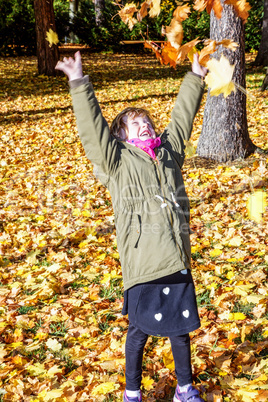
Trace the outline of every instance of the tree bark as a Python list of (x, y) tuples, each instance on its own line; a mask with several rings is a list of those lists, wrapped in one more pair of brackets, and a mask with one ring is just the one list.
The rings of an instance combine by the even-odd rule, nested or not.
[[(246, 95), (238, 89), (226, 98), (222, 95), (210, 97), (209, 90), (205, 107), (203, 125), (197, 148), (197, 154), (203, 157), (223, 162), (240, 158), (244, 158), (251, 154), (256, 148), (249, 137), (248, 131), (246, 111)], [(219, 60), (222, 53), (229, 59), (230, 64), (235, 64), (235, 69), (233, 77), (233, 81), (244, 88), (246, 87), (245, 72), (245, 37), (244, 26), (241, 19), (237, 15), (232, 6), (224, 4), (224, 0), (221, 0), (223, 7), (222, 19), (217, 19), (212, 11), (210, 19), (210, 38), (219, 41), (225, 38), (231, 39), (240, 44), (235, 52), (221, 47), (213, 56)]]
[(254, 62), (255, 67), (256, 66), (268, 66), (268, 0), (264, 0), (264, 13), (262, 29), (262, 36), (258, 53)]
[(105, 0), (94, 0), (95, 8), (95, 18), (96, 24), (99, 28), (100, 27), (102, 26), (104, 21), (104, 17), (103, 12), (105, 8)]
[(78, 11), (79, 1), (77, 0), (70, 0), (69, 3), (69, 21), (71, 28), (70, 37), (70, 41), (71, 43), (75, 43), (77, 39), (77, 38), (73, 32), (72, 33), (72, 28), (73, 20)]
[(36, 28), (37, 46), (38, 70), (39, 74), (43, 74), (49, 76), (54, 76), (59, 74), (55, 67), (59, 58), (59, 53), (58, 46), (54, 44), (51, 47), (46, 39), (46, 35), (50, 28), (56, 33), (55, 19), (53, 5), (53, 0), (34, 0), (35, 24)]

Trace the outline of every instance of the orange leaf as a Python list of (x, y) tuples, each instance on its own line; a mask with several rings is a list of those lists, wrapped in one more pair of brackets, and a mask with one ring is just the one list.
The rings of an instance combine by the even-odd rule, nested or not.
[(210, 55), (214, 53), (216, 49), (216, 41), (214, 40), (210, 40), (205, 42), (209, 44), (203, 48), (200, 53), (199, 58), (199, 63), (204, 66), (205, 66), (209, 59), (210, 59)]
[(141, 7), (138, 13), (137, 14), (137, 19), (140, 23), (142, 19), (146, 16), (147, 16), (148, 12), (148, 8), (150, 7), (150, 3), (146, 1), (144, 1), (141, 5)]
[(221, 18), (222, 14), (222, 12), (223, 8), (220, 0), (214, 0), (213, 5), (213, 10), (215, 14), (215, 16), (219, 19)]
[(201, 41), (197, 38), (185, 44), (179, 48), (177, 59), (177, 63), (181, 63), (184, 61), (188, 54), (194, 46), (195, 46)]
[(218, 42), (217, 41), (217, 46), (221, 45), (225, 47), (231, 49), (229, 50), (235, 51), (236, 49), (239, 45), (238, 43), (233, 41), (229, 39), (223, 39), (222, 41)]
[(248, 11), (252, 8), (251, 7), (249, 3), (245, 0), (225, 0), (225, 4), (233, 6), (237, 14), (243, 21), (245, 23), (249, 15)]
[(161, 57), (163, 64), (168, 65), (166, 64), (170, 64), (172, 67), (176, 68), (176, 62), (178, 55), (178, 50), (172, 46), (170, 42), (165, 42), (162, 48)]
[(183, 31), (182, 24), (174, 18), (173, 18), (171, 22), (170, 26), (166, 27), (166, 34), (168, 41), (174, 48), (179, 49), (183, 39)]
[(188, 14), (192, 11), (191, 10), (187, 3), (186, 5), (182, 6), (178, 6), (175, 10), (173, 14), (174, 18), (178, 21), (181, 22), (187, 19), (188, 18)]
[(120, 10), (119, 13), (118, 13), (124, 23), (128, 25), (129, 29), (132, 30), (134, 25), (137, 23), (137, 20), (133, 17), (134, 13), (138, 11), (135, 4), (133, 3), (128, 3), (125, 7)]
[(144, 47), (147, 48), (151, 49), (155, 54), (157, 58), (161, 63), (162, 64), (163, 64), (162, 62), (161, 49), (156, 45), (152, 42), (148, 41), (145, 41), (144, 43)]
[(207, 0), (196, 0), (194, 4), (194, 8), (196, 11), (200, 11), (200, 12), (204, 11), (207, 5)]
[(212, 8), (214, 12), (216, 17), (219, 19), (221, 18), (223, 8), (220, 0), (196, 0), (194, 5), (194, 9), (201, 12), (206, 8), (207, 11), (210, 15)]
[(214, 12), (216, 17), (219, 19), (221, 18), (223, 8), (220, 0), (208, 0), (207, 9), (207, 11), (210, 15), (212, 8)]

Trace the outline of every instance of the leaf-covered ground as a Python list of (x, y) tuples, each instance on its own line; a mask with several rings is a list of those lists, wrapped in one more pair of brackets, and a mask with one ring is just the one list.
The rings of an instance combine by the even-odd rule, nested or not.
[[(48, 402), (121, 401), (124, 387), (124, 344), (128, 322), (121, 314), (123, 290), (110, 195), (95, 178), (91, 164), (86, 158), (78, 138), (66, 77), (50, 78), (37, 75), (36, 58), (0, 59), (1, 100), (0, 227), (0, 401)], [(253, 221), (247, 209), (247, 201), (252, 193), (259, 190), (267, 193), (268, 175), (268, 155), (254, 154), (249, 159), (221, 165), (192, 156), (186, 159), (183, 172), (191, 205), (192, 248), (193, 270), (202, 325), (200, 329), (191, 334), (195, 383), (206, 401), (268, 401), (268, 301), (267, 297), (268, 249), (267, 208), (260, 223)], [(90, 74), (105, 117), (110, 122), (126, 106), (141, 105), (150, 110), (161, 131), (168, 122), (178, 88), (188, 66), (179, 67), (177, 71), (159, 65), (153, 55), (118, 55), (91, 54), (83, 56), (86, 73)], [(171, 401), (175, 385), (174, 369), (168, 339), (150, 337), (144, 358), (143, 387), (145, 401)], [(265, 73), (263, 69), (253, 70), (248, 63), (247, 78), (248, 96), (248, 119), (250, 135), (257, 145), (267, 150), (267, 127), (268, 105), (267, 92), (258, 92)], [(201, 130), (205, 97), (195, 121), (191, 146), (187, 149), (192, 154)]]

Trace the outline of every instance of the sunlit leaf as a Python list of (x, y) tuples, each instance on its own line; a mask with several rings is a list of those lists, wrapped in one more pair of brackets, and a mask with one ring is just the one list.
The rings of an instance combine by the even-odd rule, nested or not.
[(109, 381), (111, 382), (107, 382), (97, 385), (99, 386), (94, 387), (91, 394), (94, 396), (97, 395), (105, 395), (116, 390), (120, 387), (120, 385), (115, 383), (116, 382)]
[(211, 59), (207, 62), (207, 66), (209, 70), (209, 72), (206, 77), (205, 80), (210, 89), (211, 89), (210, 94), (212, 96), (218, 96), (222, 94), (226, 97), (235, 91), (235, 86), (232, 81), (235, 65), (230, 65), (229, 60), (224, 56), (222, 54), (220, 60), (214, 59), (216, 58)]
[(244, 23), (246, 22), (249, 15), (249, 11), (251, 8), (251, 7), (248, 1), (244, 0), (225, 0), (225, 4), (233, 6), (238, 16), (242, 19)]
[(250, 218), (258, 223), (262, 222), (262, 216), (265, 210), (266, 206), (266, 193), (262, 191), (259, 190), (250, 195), (247, 204), (248, 213)]
[(46, 32), (46, 39), (49, 43), (49, 45), (51, 48), (53, 44), (56, 45), (57, 45), (59, 41), (57, 33), (55, 32), (50, 28), (49, 31)]

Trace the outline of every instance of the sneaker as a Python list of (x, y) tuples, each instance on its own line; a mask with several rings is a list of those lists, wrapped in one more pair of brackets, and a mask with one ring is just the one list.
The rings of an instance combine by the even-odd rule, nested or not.
[(175, 393), (173, 400), (173, 402), (204, 402), (204, 401), (201, 397), (200, 398), (199, 391), (192, 386), (189, 386), (187, 390), (187, 392), (184, 392), (180, 393), (179, 386), (177, 385)]
[(123, 397), (123, 402), (142, 402), (142, 395), (140, 391), (140, 396), (138, 397), (127, 397), (126, 392), (124, 392)]

